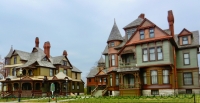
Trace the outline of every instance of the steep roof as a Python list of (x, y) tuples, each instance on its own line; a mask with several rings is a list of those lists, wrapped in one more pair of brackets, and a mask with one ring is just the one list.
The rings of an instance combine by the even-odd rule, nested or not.
[(96, 67), (92, 68), (87, 76), (87, 78), (94, 77), (96, 77), (94, 76), (98, 73), (98, 69), (99, 68)]
[(108, 46), (107, 44), (102, 54), (108, 54)]
[(9, 52), (5, 58), (10, 58), (13, 52), (13, 48), (12, 45)]
[(101, 55), (101, 57), (98, 62), (99, 63), (105, 63), (105, 61), (103, 57)]
[(82, 73), (78, 68), (73, 65), (71, 66), (73, 66), (72, 71), (74, 72), (78, 72)]
[(108, 40), (106, 41), (108, 42), (112, 40), (123, 40), (123, 39), (119, 30), (115, 21), (114, 20), (114, 24), (109, 36)]
[(125, 25), (124, 29), (136, 26), (140, 25), (144, 19), (140, 18), (137, 18), (137, 19), (133, 21), (126, 26)]
[(63, 56), (55, 56), (57, 57), (52, 57), (53, 60), (53, 64), (61, 64), (61, 60), (63, 59)]
[(24, 51), (18, 50), (14, 50), (20, 57), (22, 60), (28, 60), (30, 56), (30, 53)]

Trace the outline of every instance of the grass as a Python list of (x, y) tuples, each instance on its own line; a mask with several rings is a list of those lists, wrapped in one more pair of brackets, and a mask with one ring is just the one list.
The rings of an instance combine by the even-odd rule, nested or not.
[[(57, 97), (57, 101), (64, 103), (194, 103), (194, 97), (196, 102), (196, 103), (200, 103), (200, 95), (195, 95), (195, 98), (194, 95), (190, 95), (186, 94), (188, 95), (167, 96), (123, 96), (109, 97), (111, 96), (100, 97), (82, 96), (71, 96), (65, 97), (63, 96)], [(47, 97), (41, 97), (37, 98), (21, 98), (21, 102), (49, 102), (49, 98)], [(18, 98), (2, 98), (1, 100), (0, 98), (0, 102), (13, 101), (18, 101)], [(56, 98), (54, 99), (50, 99), (50, 102), (56, 102)]]

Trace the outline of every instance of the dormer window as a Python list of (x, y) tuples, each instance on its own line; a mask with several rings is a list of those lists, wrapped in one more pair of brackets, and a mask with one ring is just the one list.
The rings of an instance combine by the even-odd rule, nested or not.
[(110, 42), (110, 47), (114, 47), (115, 46), (114, 42)]
[(182, 36), (182, 43), (183, 45), (188, 44), (189, 44), (188, 41), (188, 36), (184, 36), (183, 38)]
[(66, 66), (67, 66), (67, 61), (63, 61), (63, 65)]
[(144, 39), (144, 30), (140, 30), (140, 38), (141, 40)]
[(41, 60), (43, 61), (47, 61), (47, 58), (45, 57)]
[(131, 32), (130, 34), (129, 30), (127, 30), (127, 38), (129, 39), (131, 36)]
[(154, 37), (154, 28), (150, 28), (149, 31), (149, 37), (152, 38)]

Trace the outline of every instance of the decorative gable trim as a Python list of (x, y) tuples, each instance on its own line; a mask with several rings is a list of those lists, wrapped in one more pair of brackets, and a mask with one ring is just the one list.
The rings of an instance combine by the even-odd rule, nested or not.
[(23, 80), (33, 80), (29, 77), (26, 76), (21, 79)]
[(59, 79), (55, 76), (51, 79), (53, 80), (57, 80)]
[(192, 35), (192, 33), (188, 30), (185, 28), (179, 33), (178, 37), (190, 35)]

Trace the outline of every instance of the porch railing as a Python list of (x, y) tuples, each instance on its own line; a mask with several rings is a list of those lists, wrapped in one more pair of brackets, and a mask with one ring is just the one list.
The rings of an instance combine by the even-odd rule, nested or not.
[(131, 89), (137, 88), (141, 88), (141, 85), (139, 84), (120, 84), (119, 89), (130, 89), (133, 88)]
[(98, 90), (98, 86), (96, 86), (94, 90), (91, 91), (91, 92), (92, 97), (94, 93)]
[(102, 92), (102, 96), (104, 96), (107, 91), (108, 85)]

